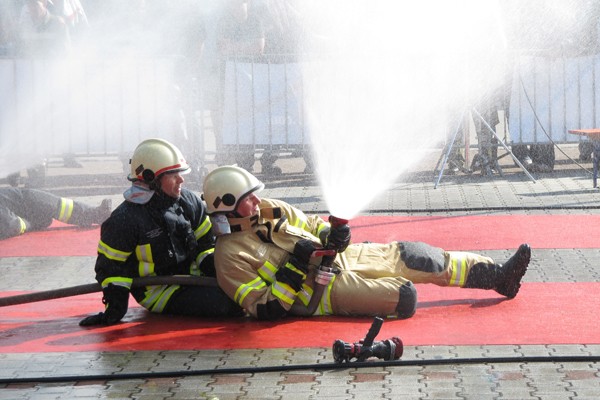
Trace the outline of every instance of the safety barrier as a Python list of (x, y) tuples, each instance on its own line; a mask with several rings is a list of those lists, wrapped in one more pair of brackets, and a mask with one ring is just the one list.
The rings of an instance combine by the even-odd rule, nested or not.
[(573, 143), (587, 139), (568, 134), (568, 130), (598, 128), (600, 121), (600, 114), (596, 110), (600, 95), (600, 86), (595, 82), (600, 72), (600, 55), (578, 57), (561, 57), (521, 56), (516, 63), (512, 85), (509, 119), (509, 125), (511, 142), (527, 144), (538, 143)]
[[(0, 58), (0, 136), (5, 139), (2, 146), (15, 154), (37, 154), (44, 157), (71, 154), (80, 156), (129, 154), (141, 139), (157, 136), (171, 140), (185, 149), (190, 158), (202, 161), (208, 154), (220, 151), (230, 154), (271, 150), (275, 153), (302, 150), (308, 145), (302, 117), (302, 85), (298, 65), (294, 63), (255, 61), (247, 59), (230, 61), (224, 64), (224, 74), (215, 73), (217, 82), (203, 82), (191, 75), (180, 77), (179, 58), (140, 58), (111, 60), (87, 59), (18, 59)], [(218, 98), (218, 104), (207, 104), (206, 97)], [(202, 91), (217, 91), (208, 95)]]
[(309, 144), (308, 137), (305, 131), (302, 110), (302, 81), (300, 67), (298, 63), (262, 63), (230, 61), (226, 63), (224, 97), (223, 145), (249, 145), (261, 147), (276, 148)]
[(0, 135), (4, 140), (3, 147), (10, 141), (12, 150), (17, 153), (37, 153), (45, 155), (60, 155), (66, 153), (84, 155), (129, 153), (141, 139), (148, 137), (158, 136), (177, 141), (181, 132), (181, 100), (178, 95), (174, 58), (146, 59), (135, 58), (126, 60), (72, 59), (0, 59)]
[[(246, 59), (226, 62), (222, 81), (211, 90), (219, 90), (222, 119), (213, 119), (210, 126), (205, 121), (206, 112), (211, 107), (201, 104), (202, 93), (208, 86), (199, 81), (182, 81), (175, 58), (138, 58), (125, 60), (73, 59), (10, 59), (0, 59), (0, 135), (3, 149), (10, 148), (13, 154), (37, 153), (47, 155), (73, 154), (78, 155), (104, 155), (128, 153), (145, 137), (160, 136), (180, 144), (196, 159), (206, 157), (208, 136), (218, 135), (215, 146), (226, 153), (289, 152), (300, 154), (310, 145), (309, 133), (304, 122), (303, 87), (300, 65), (292, 60), (281, 62)], [(600, 56), (569, 58), (532, 57), (521, 57), (516, 64), (510, 99), (509, 122), (509, 143), (546, 143), (551, 139), (559, 144), (583, 140), (567, 133), (569, 129), (597, 128), (600, 120), (596, 109), (600, 88), (595, 82), (600, 66)]]

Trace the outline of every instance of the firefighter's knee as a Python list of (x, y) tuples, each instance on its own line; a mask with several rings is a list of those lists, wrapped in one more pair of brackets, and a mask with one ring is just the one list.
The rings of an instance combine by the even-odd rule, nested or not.
[(400, 247), (401, 259), (409, 269), (431, 273), (442, 273), (445, 269), (445, 253), (443, 249), (420, 242), (398, 242)]
[(408, 282), (400, 286), (399, 295), (399, 300), (398, 304), (396, 308), (397, 315), (399, 319), (405, 319), (409, 318), (413, 316), (416, 310), (417, 300), (417, 294), (416, 289), (412, 282)]

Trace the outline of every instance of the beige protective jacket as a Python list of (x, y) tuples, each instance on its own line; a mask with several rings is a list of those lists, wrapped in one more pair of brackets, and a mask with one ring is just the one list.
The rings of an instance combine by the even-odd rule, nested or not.
[[(233, 233), (219, 237), (215, 250), (215, 261), (218, 283), (226, 293), (252, 315), (258, 317), (257, 307), (276, 300), (285, 310), (289, 310), (294, 302), (300, 302), (305, 305), (310, 301), (314, 279), (314, 269), (320, 265), (321, 258), (311, 259), (309, 272), (301, 291), (297, 293), (290, 292), (289, 287), (283, 287), (275, 280), (275, 274), (279, 268), (283, 267), (292, 253), (296, 242), (300, 239), (309, 239), (318, 247), (322, 246), (319, 234), (328, 230), (329, 224), (317, 216), (307, 216), (301, 211), (282, 201), (265, 199), (259, 204), (260, 214), (251, 218), (229, 219)], [(396, 267), (399, 257), (397, 245), (361, 245), (349, 245), (347, 250), (336, 257), (334, 264), (343, 271), (332, 281), (322, 297), (320, 305), (315, 314), (375, 315), (392, 314), (398, 302), (397, 287), (407, 281), (402, 278), (387, 278), (385, 282), (374, 285), (368, 284), (367, 279), (400, 274)], [(384, 289), (385, 293), (371, 293)], [(364, 289), (364, 295), (359, 294)]]
[(289, 310), (295, 301), (309, 302), (311, 296), (314, 276), (312, 272), (320, 263), (320, 258), (311, 259), (310, 271), (302, 290), (298, 293), (290, 293), (289, 288), (279, 284), (274, 277), (279, 268), (285, 265), (293, 251), (296, 242), (301, 239), (312, 240), (317, 248), (323, 247), (318, 237), (319, 233), (328, 230), (329, 224), (316, 215), (308, 217), (301, 211), (283, 202), (276, 200), (263, 199), (259, 207), (260, 215), (247, 218), (228, 218), (233, 233), (218, 237), (215, 249), (215, 264), (219, 284), (226, 293), (252, 315), (257, 317), (257, 305), (277, 300), (285, 310)]
[[(315, 269), (321, 264), (321, 258), (311, 258), (308, 274), (300, 292), (291, 291), (288, 285), (281, 285), (275, 278), (276, 271), (285, 265), (293, 251), (296, 242), (300, 239), (311, 239), (319, 248), (330, 225), (318, 216), (307, 216), (301, 211), (284, 202), (270, 199), (262, 199), (259, 215), (247, 218), (229, 218), (233, 233), (218, 237), (215, 249), (215, 261), (218, 283), (226, 293), (253, 316), (260, 318), (258, 308), (266, 309), (269, 302), (275, 302), (288, 311), (296, 301), (307, 306), (313, 291)], [(414, 283), (431, 283), (442, 286), (463, 286), (470, 269), (476, 263), (493, 263), (492, 259), (475, 254), (463, 252), (449, 252), (417, 242), (392, 242), (387, 244), (373, 243), (351, 244), (344, 252), (337, 255), (333, 264), (341, 271), (331, 282), (322, 297), (315, 315), (396, 316), (401, 291), (400, 287), (410, 281)], [(426, 251), (409, 251), (415, 244)]]

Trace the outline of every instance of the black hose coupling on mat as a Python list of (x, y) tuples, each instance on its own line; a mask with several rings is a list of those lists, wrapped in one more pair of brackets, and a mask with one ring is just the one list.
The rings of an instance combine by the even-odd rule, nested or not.
[(341, 340), (335, 340), (333, 344), (333, 352), (334, 360), (338, 363), (349, 362), (355, 357), (359, 363), (371, 357), (376, 357), (386, 361), (399, 359), (403, 353), (403, 344), (400, 338), (394, 336), (389, 339), (375, 342), (374, 340), (380, 330), (384, 320), (380, 317), (376, 317), (369, 330), (365, 338), (356, 343), (348, 343)]

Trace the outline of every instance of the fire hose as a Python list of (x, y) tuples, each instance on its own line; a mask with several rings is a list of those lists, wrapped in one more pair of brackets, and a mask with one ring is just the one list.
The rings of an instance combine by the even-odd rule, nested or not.
[[(5, 297), (0, 297), (0, 307), (36, 302), (80, 295), (102, 291), (101, 285), (97, 283), (92, 283), (76, 286)], [(174, 275), (172, 276), (153, 276), (133, 278), (132, 287), (140, 287), (154, 285), (175, 285), (202, 286), (218, 286), (216, 279), (208, 277), (200, 277), (185, 275)], [(325, 286), (317, 284), (315, 284), (315, 290), (307, 307), (297, 307), (292, 313), (296, 315), (305, 316), (313, 315), (317, 308), (323, 293)], [(318, 268), (327, 268), (332, 271), (331, 267), (337, 253), (334, 249), (327, 248), (318, 250), (313, 253), (313, 257), (322, 257), (322, 265)], [(330, 216), (329, 219), (332, 227), (348, 223), (348, 220)]]
[(323, 362), (312, 364), (294, 364), (263, 366), (253, 366), (198, 369), (184, 369), (164, 371), (123, 372), (96, 374), (88, 374), (53, 376), (39, 376), (0, 378), (0, 385), (13, 384), (46, 383), (63, 383), (101, 381), (130, 380), (142, 379), (175, 378), (199, 376), (208, 376), (242, 374), (279, 373), (294, 371), (328, 371), (367, 368), (371, 369), (376, 368), (405, 367), (452, 366), (485, 364), (489, 365), (514, 363), (519, 365), (529, 363), (593, 363), (600, 362), (600, 355), (556, 355), (522, 356), (514, 356), (450, 358), (440, 358), (384, 361), (366, 361), (349, 363), (339, 363)]
[[(292, 365), (282, 365), (251, 367), (215, 368), (196, 370), (183, 369), (179, 370), (152, 372), (124, 373), (120, 372), (95, 375), (41, 376), (18, 378), (0, 378), (0, 384), (41, 383), (55, 383), (145, 379), (172, 378), (196, 376), (213, 376), (223, 374), (236, 374), (247, 373), (252, 374), (307, 370), (318, 371), (325, 370), (327, 371), (352, 368), (401, 367), (421, 367), (443, 365), (500, 364), (501, 363), (566, 363), (570, 362), (587, 363), (600, 362), (600, 356), (594, 355), (573, 355), (515, 356), (456, 358), (444, 358), (400, 360), (403, 350), (402, 341), (396, 337), (380, 342), (374, 341), (383, 322), (382, 318), (376, 317), (364, 339), (354, 344), (336, 340), (333, 346), (333, 356), (336, 363), (324, 363)], [(385, 361), (377, 361), (367, 360), (372, 357), (376, 357)], [(348, 363), (352, 358), (357, 358), (356, 362)]]
[[(36, 302), (74, 296), (103, 291), (101, 285), (97, 283), (90, 283), (81, 285), (51, 290), (46, 291), (42, 291), (6, 297), (0, 297), (0, 307)], [(216, 278), (185, 275), (174, 275), (172, 276), (152, 276), (133, 278), (132, 287), (139, 287), (155, 285), (171, 285), (194, 286), (217, 286)]]

